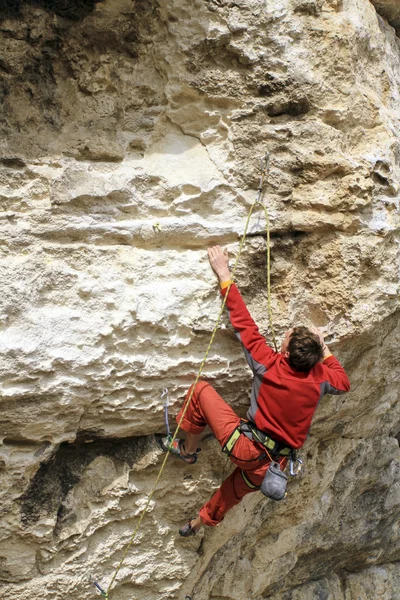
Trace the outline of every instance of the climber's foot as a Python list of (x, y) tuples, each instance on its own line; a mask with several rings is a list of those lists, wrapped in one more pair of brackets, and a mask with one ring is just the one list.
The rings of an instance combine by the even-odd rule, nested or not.
[(180, 458), (185, 462), (189, 464), (195, 464), (198, 458), (198, 452), (200, 452), (200, 448), (197, 448), (196, 452), (192, 454), (186, 453), (185, 450), (184, 440), (176, 439), (171, 443), (170, 438), (164, 437), (159, 439), (160, 446), (165, 452), (169, 452)]

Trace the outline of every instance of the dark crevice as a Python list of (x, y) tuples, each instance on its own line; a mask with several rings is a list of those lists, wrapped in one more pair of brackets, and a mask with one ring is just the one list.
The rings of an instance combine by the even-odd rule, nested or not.
[(18, 158), (0, 158), (0, 165), (2, 165), (8, 168), (13, 169), (23, 169), (26, 165), (24, 161)]
[[(382, 0), (371, 0), (371, 2), (374, 6), (378, 14), (386, 20), (395, 30), (398, 37), (400, 37), (400, 6), (396, 1), (390, 2)], [(380, 30), (383, 30), (382, 26)]]
[(42, 8), (59, 16), (68, 19), (76, 21), (82, 20), (93, 11), (95, 5), (104, 0), (0, 0), (0, 19), (19, 17), (22, 9), (24, 5), (28, 4)]
[(265, 110), (267, 114), (271, 117), (276, 117), (284, 115), (288, 115), (293, 117), (302, 115), (307, 114), (310, 110), (310, 105), (309, 101), (305, 96), (300, 98), (274, 101), (265, 106)]
[(39, 441), (35, 440), (32, 440), (20, 437), (19, 438), (15, 437), (11, 438), (5, 437), (3, 440), (3, 445), (7, 445), (15, 447), (24, 447), (28, 445), (43, 445), (43, 442)]
[(322, 0), (297, 0), (294, 7), (294, 13), (316, 17), (320, 16), (322, 9)]
[(380, 173), (376, 172), (377, 173), (373, 173), (372, 177), (375, 183), (376, 183), (387, 186), (388, 184), (389, 186), (389, 181), (387, 177), (384, 175)]
[(293, 84), (293, 82), (289, 79), (281, 79), (269, 73), (264, 76), (264, 82), (258, 85), (257, 92), (260, 97), (268, 97), (279, 92)]
[[(287, 237), (298, 240), (310, 234), (308, 232), (297, 230), (282, 230), (278, 231), (270, 231), (270, 239), (279, 239), (285, 237)], [(260, 231), (246, 233), (246, 238), (259, 237), (267, 237), (267, 232), (264, 230)]]
[(27, 490), (20, 498), (21, 521), (25, 527), (35, 524), (42, 516), (57, 514), (61, 518), (64, 513), (63, 503), (71, 489), (81, 480), (82, 473), (87, 466), (98, 457), (103, 456), (127, 463), (131, 467), (155, 445), (154, 436), (142, 436), (117, 439), (97, 439), (91, 432), (82, 432), (74, 443), (62, 443), (50, 459), (40, 465)]

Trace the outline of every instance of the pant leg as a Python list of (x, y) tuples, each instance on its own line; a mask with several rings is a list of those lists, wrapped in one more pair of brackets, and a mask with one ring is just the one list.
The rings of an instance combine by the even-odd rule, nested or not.
[[(211, 385), (203, 381), (199, 381), (191, 396), (192, 385), (188, 393), (183, 407), (177, 417), (178, 424), (183, 413), (184, 416), (180, 427), (187, 432), (195, 434), (200, 434), (208, 424), (222, 447), (234, 430), (240, 424), (240, 419), (233, 410), (221, 397)], [(266, 456), (262, 447), (242, 434), (236, 443), (230, 459), (237, 467), (250, 471), (257, 471), (257, 475), (263, 473), (269, 462), (268, 457), (260, 461), (260, 455)], [(191, 401), (187, 404), (190, 397)]]
[[(246, 476), (256, 486), (261, 486), (262, 481), (270, 462), (268, 457), (260, 460), (261, 449), (244, 435), (241, 435), (235, 446), (231, 461), (238, 466), (233, 473), (226, 479), (208, 503), (204, 505), (199, 514), (206, 525), (216, 525), (223, 520), (224, 516), (231, 508), (239, 503), (244, 496), (251, 492), (258, 491), (258, 487), (252, 488), (247, 485), (242, 476), (242, 469), (246, 471)], [(194, 389), (190, 404), (186, 405), (193, 387), (189, 390), (183, 407), (177, 417), (178, 423), (187, 406), (181, 425), (182, 429), (190, 433), (200, 434), (208, 423), (222, 447), (241, 420), (208, 382), (200, 381)]]
[[(231, 508), (240, 503), (243, 497), (248, 494), (259, 490), (259, 487), (250, 488), (246, 483), (243, 478), (241, 469), (237, 467), (233, 472), (222, 484), (209, 501), (200, 509), (199, 514), (204, 524), (210, 526), (216, 526), (222, 521), (225, 515)], [(250, 478), (246, 472), (246, 475), (255, 486), (260, 486), (263, 478), (262, 476), (256, 476), (252, 474)]]
[(233, 410), (222, 398), (210, 384), (200, 380), (193, 391), (190, 403), (188, 403), (193, 386), (189, 389), (183, 406), (176, 419), (178, 424), (183, 413), (184, 415), (181, 425), (180, 425), (183, 430), (189, 433), (200, 434), (208, 424), (211, 428), (220, 444), (224, 445), (229, 436), (239, 423), (240, 419)]

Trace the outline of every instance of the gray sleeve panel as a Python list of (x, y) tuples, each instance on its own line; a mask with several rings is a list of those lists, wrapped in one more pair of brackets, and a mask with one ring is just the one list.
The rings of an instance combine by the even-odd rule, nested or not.
[(247, 413), (247, 417), (250, 421), (255, 422), (255, 418), (257, 410), (258, 410), (257, 399), (259, 395), (260, 389), (262, 382), (262, 376), (256, 375), (253, 380), (251, 394), (251, 400), (250, 407)]
[(235, 335), (239, 340), (241, 342), (245, 357), (247, 362), (249, 366), (252, 370), (254, 374), (259, 376), (262, 377), (262, 376), (267, 370), (266, 366), (256, 361), (251, 355), (251, 354), (245, 347), (242, 343), (240, 333), (235, 331)]
[(336, 388), (328, 382), (326, 381), (320, 384), (320, 400), (324, 395), (329, 394), (340, 395), (345, 393), (345, 391), (344, 390), (340, 390)]
[[(325, 391), (325, 387), (328, 382), (323, 382), (321, 383), (320, 384), (320, 395), (315, 410), (316, 411), (323, 397), (326, 393), (331, 393)], [(310, 433), (311, 425), (310, 426), (307, 433), (307, 438), (308, 438)], [(332, 388), (335, 389), (337, 388)]]

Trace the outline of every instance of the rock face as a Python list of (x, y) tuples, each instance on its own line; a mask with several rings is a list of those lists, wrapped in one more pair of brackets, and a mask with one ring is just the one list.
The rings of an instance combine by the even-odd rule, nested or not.
[[(249, 209), (257, 194), (259, 157), (270, 150), (271, 168), (265, 196), (271, 224), (272, 310), (278, 338), (293, 323), (321, 326), (328, 342), (349, 373), (353, 391), (342, 397), (327, 397), (320, 406), (302, 456), (307, 466), (301, 478), (290, 483), (288, 500), (276, 505), (253, 493), (228, 515), (222, 525), (188, 540), (179, 539), (176, 528), (207, 500), (230, 470), (215, 440), (206, 435), (200, 462), (192, 468), (169, 459), (148, 513), (114, 583), (113, 599), (264, 600), (393, 600), (399, 597), (400, 432), (399, 385), (400, 339), (399, 282), (400, 42), (395, 32), (400, 13), (394, 2), (375, 1), (380, 17), (369, 0), (108, 0), (3, 1), (0, 9), (1, 51), (2, 144), (0, 149), (1, 381), (1, 493), (0, 574), (2, 600), (92, 598), (96, 592), (89, 580), (90, 573), (107, 587), (129, 541), (163, 461), (153, 434), (164, 431), (161, 390), (168, 386), (174, 416), (200, 365), (221, 303), (207, 259), (206, 246), (219, 242), (235, 255)], [(203, 373), (242, 416), (247, 408), (251, 378), (240, 349), (225, 318)], [(257, 209), (238, 271), (238, 284), (262, 332), (270, 336), (266, 307), (265, 214)]]

